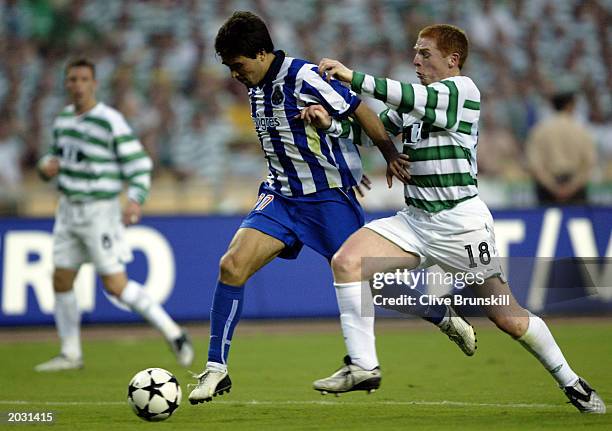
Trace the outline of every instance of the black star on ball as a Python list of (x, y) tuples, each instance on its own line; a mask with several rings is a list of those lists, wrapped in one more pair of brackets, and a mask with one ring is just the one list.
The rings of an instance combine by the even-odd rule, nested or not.
[(148, 406), (143, 407), (145, 408), (140, 408), (139, 406), (135, 405), (135, 406), (137, 410), (137, 415), (142, 418), (148, 421), (152, 418), (156, 416), (158, 414), (149, 412), (148, 407)]
[(133, 393), (137, 390), (139, 389), (139, 388), (131, 384), (128, 387), (128, 398), (131, 398)]
[(156, 383), (152, 381), (150, 385), (145, 387), (141, 388), (142, 389), (149, 392), (149, 401), (156, 395), (158, 395), (163, 398), (165, 398), (159, 388), (160, 388), (166, 383)]
[(166, 400), (168, 405), (168, 409), (167, 409), (161, 413), (168, 413), (168, 415), (172, 415), (175, 410), (179, 407), (179, 404), (177, 402), (173, 402), (168, 400)]

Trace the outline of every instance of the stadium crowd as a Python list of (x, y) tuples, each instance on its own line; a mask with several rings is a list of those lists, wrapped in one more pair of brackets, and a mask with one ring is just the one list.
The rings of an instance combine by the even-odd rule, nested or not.
[[(214, 36), (223, 21), (236, 9), (250, 9), (266, 19), (280, 50), (317, 62), (321, 57), (337, 58), (367, 73), (415, 82), (412, 45), (418, 29), (433, 22), (448, 22), (466, 29), (471, 38), (470, 62), (463, 72), (474, 79), (483, 90), (484, 116), (481, 120), (479, 147), (479, 178), (485, 191), (513, 184), (531, 184), (525, 148), (530, 129), (552, 114), (549, 98), (561, 92), (577, 94), (576, 117), (593, 135), (598, 162), (591, 175), (591, 202), (612, 203), (612, 160), (612, 0), (469, 0), (455, 1), (433, 0), (150, 0), (132, 1), (106, 0), (5, 0), (0, 7), (0, 196), (6, 212), (21, 212), (20, 202), (28, 196), (27, 184), (36, 162), (52, 140), (51, 122), (65, 103), (62, 79), (67, 59), (85, 55), (97, 64), (98, 99), (122, 111), (155, 161), (156, 182), (164, 180), (184, 186), (194, 182), (212, 196), (203, 210), (242, 211), (252, 202), (230, 197), (240, 184), (253, 184), (265, 174), (265, 165), (251, 122), (246, 92), (229, 74), (213, 51)], [(369, 175), (380, 174), (386, 165), (376, 152), (363, 151), (364, 164)], [(491, 205), (525, 204), (519, 193), (501, 193), (507, 197)]]

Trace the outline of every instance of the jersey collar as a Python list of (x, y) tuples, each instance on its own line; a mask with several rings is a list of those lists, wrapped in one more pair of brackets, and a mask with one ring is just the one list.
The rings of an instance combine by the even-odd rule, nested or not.
[(267, 83), (272, 82), (277, 75), (284, 61), (285, 57), (285, 53), (281, 50), (276, 50), (278, 51), (274, 51), (275, 58), (271, 64), (266, 74), (262, 80), (257, 86), (262, 87)]

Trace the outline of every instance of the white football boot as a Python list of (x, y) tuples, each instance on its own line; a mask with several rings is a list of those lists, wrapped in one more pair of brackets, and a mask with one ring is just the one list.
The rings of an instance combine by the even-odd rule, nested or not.
[(189, 395), (189, 400), (191, 404), (194, 404), (211, 401), (214, 396), (221, 395), (226, 392), (229, 393), (232, 385), (230, 377), (227, 371), (221, 371), (207, 365), (206, 369), (200, 374), (194, 376), (199, 380)]
[(42, 363), (35, 366), (35, 371), (40, 372), (52, 372), (68, 370), (79, 369), (83, 368), (83, 362), (81, 358), (75, 358), (77, 359), (70, 358), (62, 354), (61, 354), (47, 361)]
[(194, 349), (188, 333), (183, 329), (181, 336), (169, 342), (176, 357), (177, 361), (181, 366), (185, 367), (189, 367), (193, 363), (194, 357)]
[(445, 323), (439, 327), (441, 331), (447, 335), (452, 341), (456, 343), (463, 352), (468, 356), (473, 356), (477, 348), (477, 343), (476, 334), (471, 324), (466, 319), (456, 312), (454, 308), (449, 305), (448, 307), (450, 315)]
[(582, 413), (602, 414), (606, 413), (606, 407), (604, 402), (594, 389), (589, 386), (588, 383), (581, 378), (572, 386), (569, 386), (562, 388), (563, 391), (573, 405)]
[(352, 363), (350, 358), (347, 354), (344, 359), (345, 364), (329, 377), (317, 380), (313, 384), (314, 389), (320, 391), (322, 395), (329, 393), (338, 394), (353, 391), (363, 390), (371, 393), (380, 387), (381, 377), (381, 372), (378, 366), (371, 370), (366, 370)]

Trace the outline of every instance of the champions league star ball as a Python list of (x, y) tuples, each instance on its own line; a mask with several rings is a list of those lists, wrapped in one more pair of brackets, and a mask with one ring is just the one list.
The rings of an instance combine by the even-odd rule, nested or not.
[(142, 419), (148, 421), (161, 421), (170, 417), (180, 404), (182, 395), (180, 386), (175, 376), (166, 370), (159, 368), (148, 368), (137, 373), (129, 383), (127, 399), (129, 404), (136, 415)]

